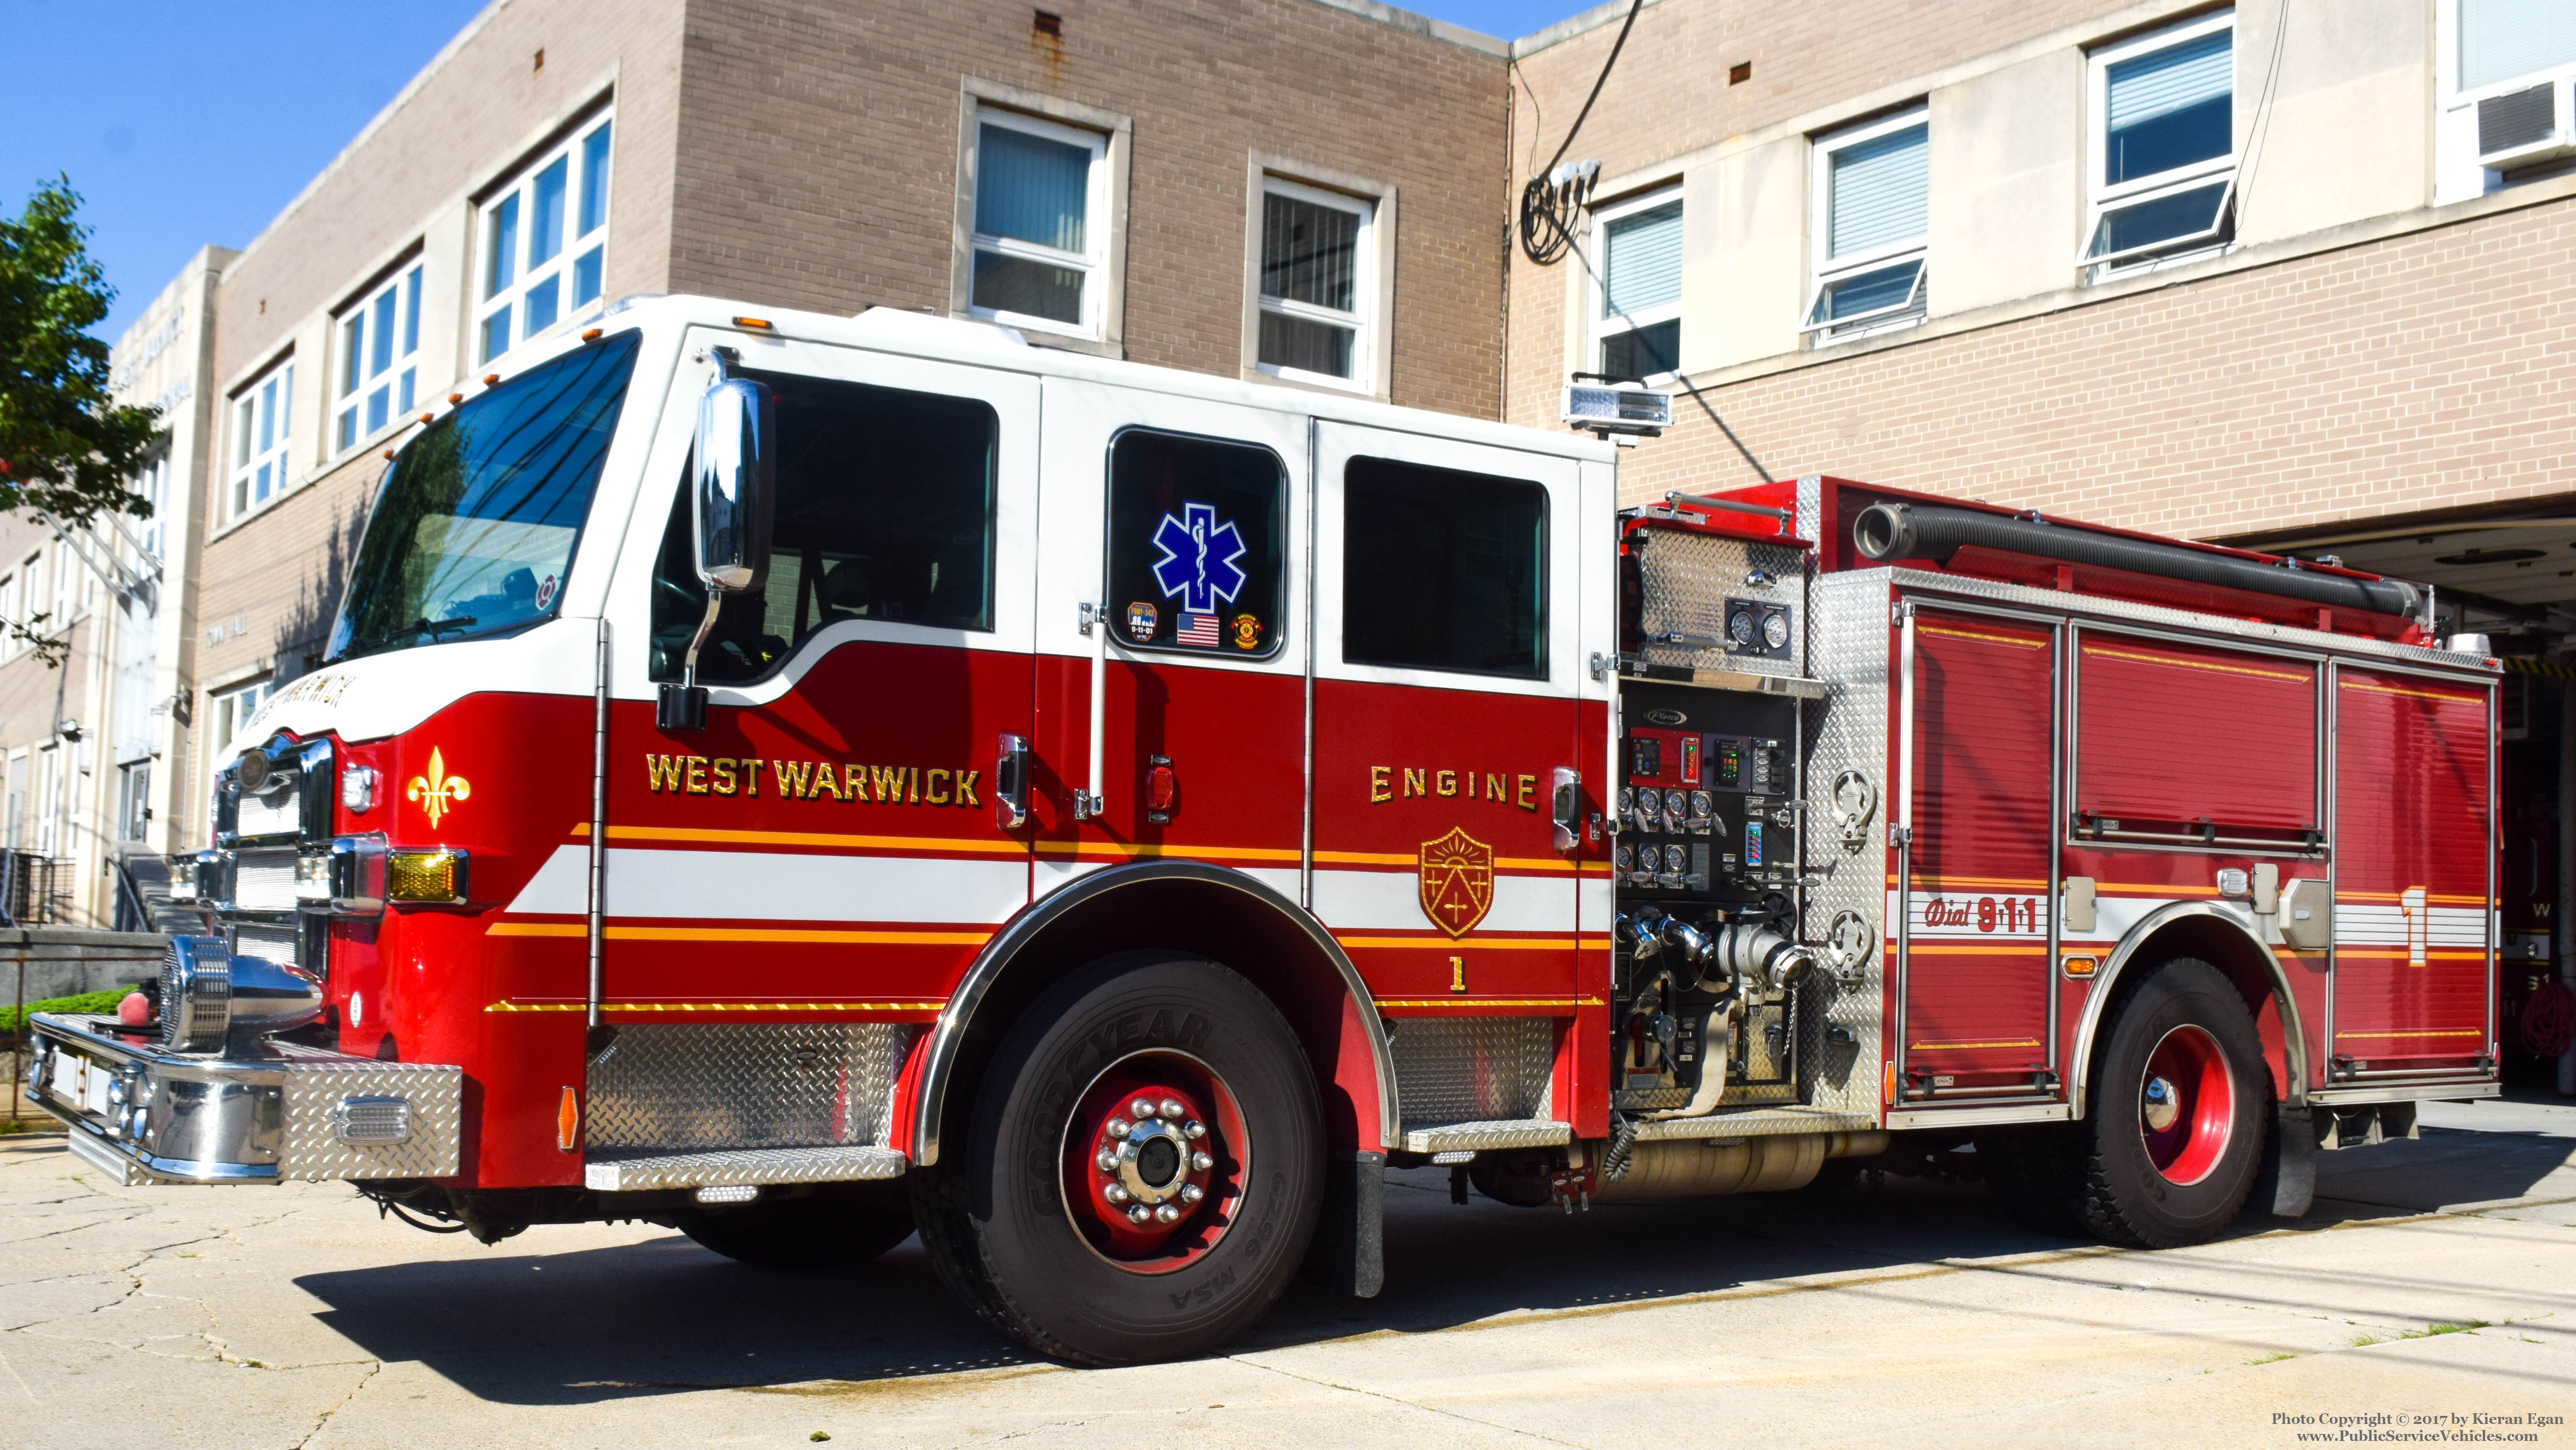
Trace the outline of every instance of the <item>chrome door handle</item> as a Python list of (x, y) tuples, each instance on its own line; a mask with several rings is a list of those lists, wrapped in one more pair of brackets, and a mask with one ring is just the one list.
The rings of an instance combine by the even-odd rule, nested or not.
[(1027, 740), (1021, 736), (1005, 732), (998, 736), (998, 751), (995, 769), (995, 813), (997, 830), (1007, 833), (1021, 829), (1027, 822), (1029, 748)]
[(1581, 843), (1580, 823), (1581, 793), (1579, 772), (1569, 767), (1556, 767), (1552, 774), (1552, 819), (1554, 830), (1554, 849), (1560, 853), (1571, 852)]

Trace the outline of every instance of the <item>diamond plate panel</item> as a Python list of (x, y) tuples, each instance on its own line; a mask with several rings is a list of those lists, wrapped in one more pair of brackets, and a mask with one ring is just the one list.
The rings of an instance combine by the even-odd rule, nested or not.
[[(462, 1072), (458, 1066), (374, 1061), (277, 1045), (283, 1056), (283, 1134), (277, 1163), (280, 1180), (320, 1180), (447, 1177), (459, 1172)], [(346, 1096), (402, 1097), (411, 1103), (410, 1135), (402, 1142), (353, 1145), (335, 1137), (331, 1110)]]
[(1441, 1019), (1400, 1018), (1391, 1045), (1397, 1078), (1399, 1107), (1406, 1130), (1499, 1120), (1546, 1118), (1550, 1112), (1556, 1018), (1479, 1018)]
[[(1821, 883), (1805, 894), (1802, 940), (1825, 944), (1831, 924), (1845, 911), (1856, 912), (1869, 927), (1872, 943), (1864, 960), (1842, 980), (1827, 966), (1802, 983), (1799, 1065), (1807, 1108), (1873, 1125), (1879, 1120), (1881, 1085), (1887, 797), (1894, 785), (1887, 753), (1893, 682), (1889, 679), (1891, 570), (1871, 570), (1820, 575), (1810, 587), (1810, 667), (1832, 690), (1822, 705), (1810, 709), (1805, 785), (1811, 829), (1803, 833), (1807, 872)], [(1834, 782), (1847, 770), (1861, 771), (1879, 795), (1859, 840), (1847, 842), (1833, 823)], [(1800, 486), (1802, 516), (1815, 517), (1807, 485)], [(1850, 1040), (1833, 1041), (1836, 1028)]]
[[(1729, 652), (1722, 644), (1647, 644), (1639, 652), (1649, 664), (1786, 676), (1804, 675), (1807, 639), (1804, 549), (1669, 528), (1647, 530), (1639, 559), (1642, 628), (1647, 635), (1677, 633), (1715, 642), (1724, 640), (1726, 602), (1732, 598), (1787, 606), (1793, 615), (1789, 653), (1781, 659)], [(1769, 578), (1763, 585), (1750, 582), (1757, 572)]]
[(1637, 1141), (1765, 1136), (1798, 1133), (1863, 1131), (1877, 1127), (1877, 1112), (1834, 1112), (1794, 1104), (1721, 1111), (1701, 1117), (1636, 1122)]
[(767, 1185), (887, 1179), (902, 1176), (908, 1164), (904, 1153), (877, 1147), (804, 1147), (673, 1154), (637, 1154), (589, 1158), (585, 1165), (584, 1187), (597, 1191), (611, 1192), (694, 1187), (715, 1184)]
[(1441, 1127), (1407, 1131), (1403, 1145), (1407, 1151), (1423, 1153), (1493, 1150), (1564, 1145), (1572, 1139), (1569, 1123), (1526, 1119), (1509, 1119), (1496, 1121), (1459, 1123)]
[(787, 1024), (650, 1024), (622, 1028), (613, 1051), (589, 1072), (587, 1144), (592, 1151), (627, 1149), (701, 1150), (883, 1144), (888, 1136), (893, 1081), (917, 1027), (883, 1023), (795, 1023)]

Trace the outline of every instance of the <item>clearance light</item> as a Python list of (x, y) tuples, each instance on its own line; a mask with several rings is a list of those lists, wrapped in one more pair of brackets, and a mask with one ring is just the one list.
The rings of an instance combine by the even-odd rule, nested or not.
[(468, 884), (468, 852), (455, 848), (415, 848), (390, 850), (385, 859), (387, 899), (403, 903), (460, 905), (465, 903)]
[(566, 1086), (561, 1089), (557, 1121), (559, 1150), (570, 1153), (579, 1147), (580, 1109), (578, 1096), (574, 1087)]
[(728, 1204), (752, 1202), (759, 1198), (761, 1190), (757, 1185), (744, 1184), (705, 1185), (696, 1189), (693, 1195), (694, 1201), (701, 1204)]
[(769, 320), (762, 318), (738, 316), (731, 319), (734, 325), (742, 327), (764, 330), (774, 330), (773, 325)]
[(585, 343), (595, 341), (603, 335), (603, 330), (599, 328), (590, 328), (580, 333), (580, 340)]

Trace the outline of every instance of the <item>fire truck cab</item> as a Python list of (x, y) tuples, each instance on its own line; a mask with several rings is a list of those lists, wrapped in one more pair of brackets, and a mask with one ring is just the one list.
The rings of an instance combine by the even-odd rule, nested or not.
[(325, 661), (250, 719), (216, 782), (211, 846), (179, 862), (208, 927), (172, 943), (151, 1019), (40, 1017), (36, 1093), (90, 1164), (129, 1183), (345, 1179), (398, 1214), (499, 1240), (535, 1224), (642, 1217), (743, 1261), (789, 1268), (870, 1260), (917, 1231), (944, 1280), (985, 1319), (1051, 1356), (1108, 1364), (1202, 1352), (1262, 1314), (1297, 1269), (1374, 1294), (1384, 1171), (1440, 1163), (1490, 1197), (1531, 1206), (1802, 1187), (1824, 1175), (1970, 1164), (2035, 1225), (2154, 1246), (2203, 1240), (2251, 1208), (2297, 1214), (2319, 1131), (2402, 1130), (2414, 1100), (2494, 1093), (2493, 660), (2429, 647), (2427, 592), (2399, 582), (1819, 477), (1620, 511), (1609, 442), (1081, 356), (990, 326), (879, 309), (842, 319), (679, 297), (636, 300), (433, 418), (391, 455)]

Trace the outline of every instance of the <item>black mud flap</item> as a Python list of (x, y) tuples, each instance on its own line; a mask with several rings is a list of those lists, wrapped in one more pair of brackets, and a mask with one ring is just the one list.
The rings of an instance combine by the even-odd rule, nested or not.
[(1385, 1153), (1373, 1151), (1337, 1151), (1329, 1156), (1322, 1204), (1315, 1234), (1302, 1268), (1302, 1278), (1321, 1287), (1363, 1298), (1376, 1297), (1383, 1284), (1383, 1204)]
[(2245, 1212), (2295, 1220), (2307, 1214), (2314, 1198), (2316, 1141), (2312, 1116), (2307, 1108), (2277, 1102), (2265, 1149), (2245, 1205)]

